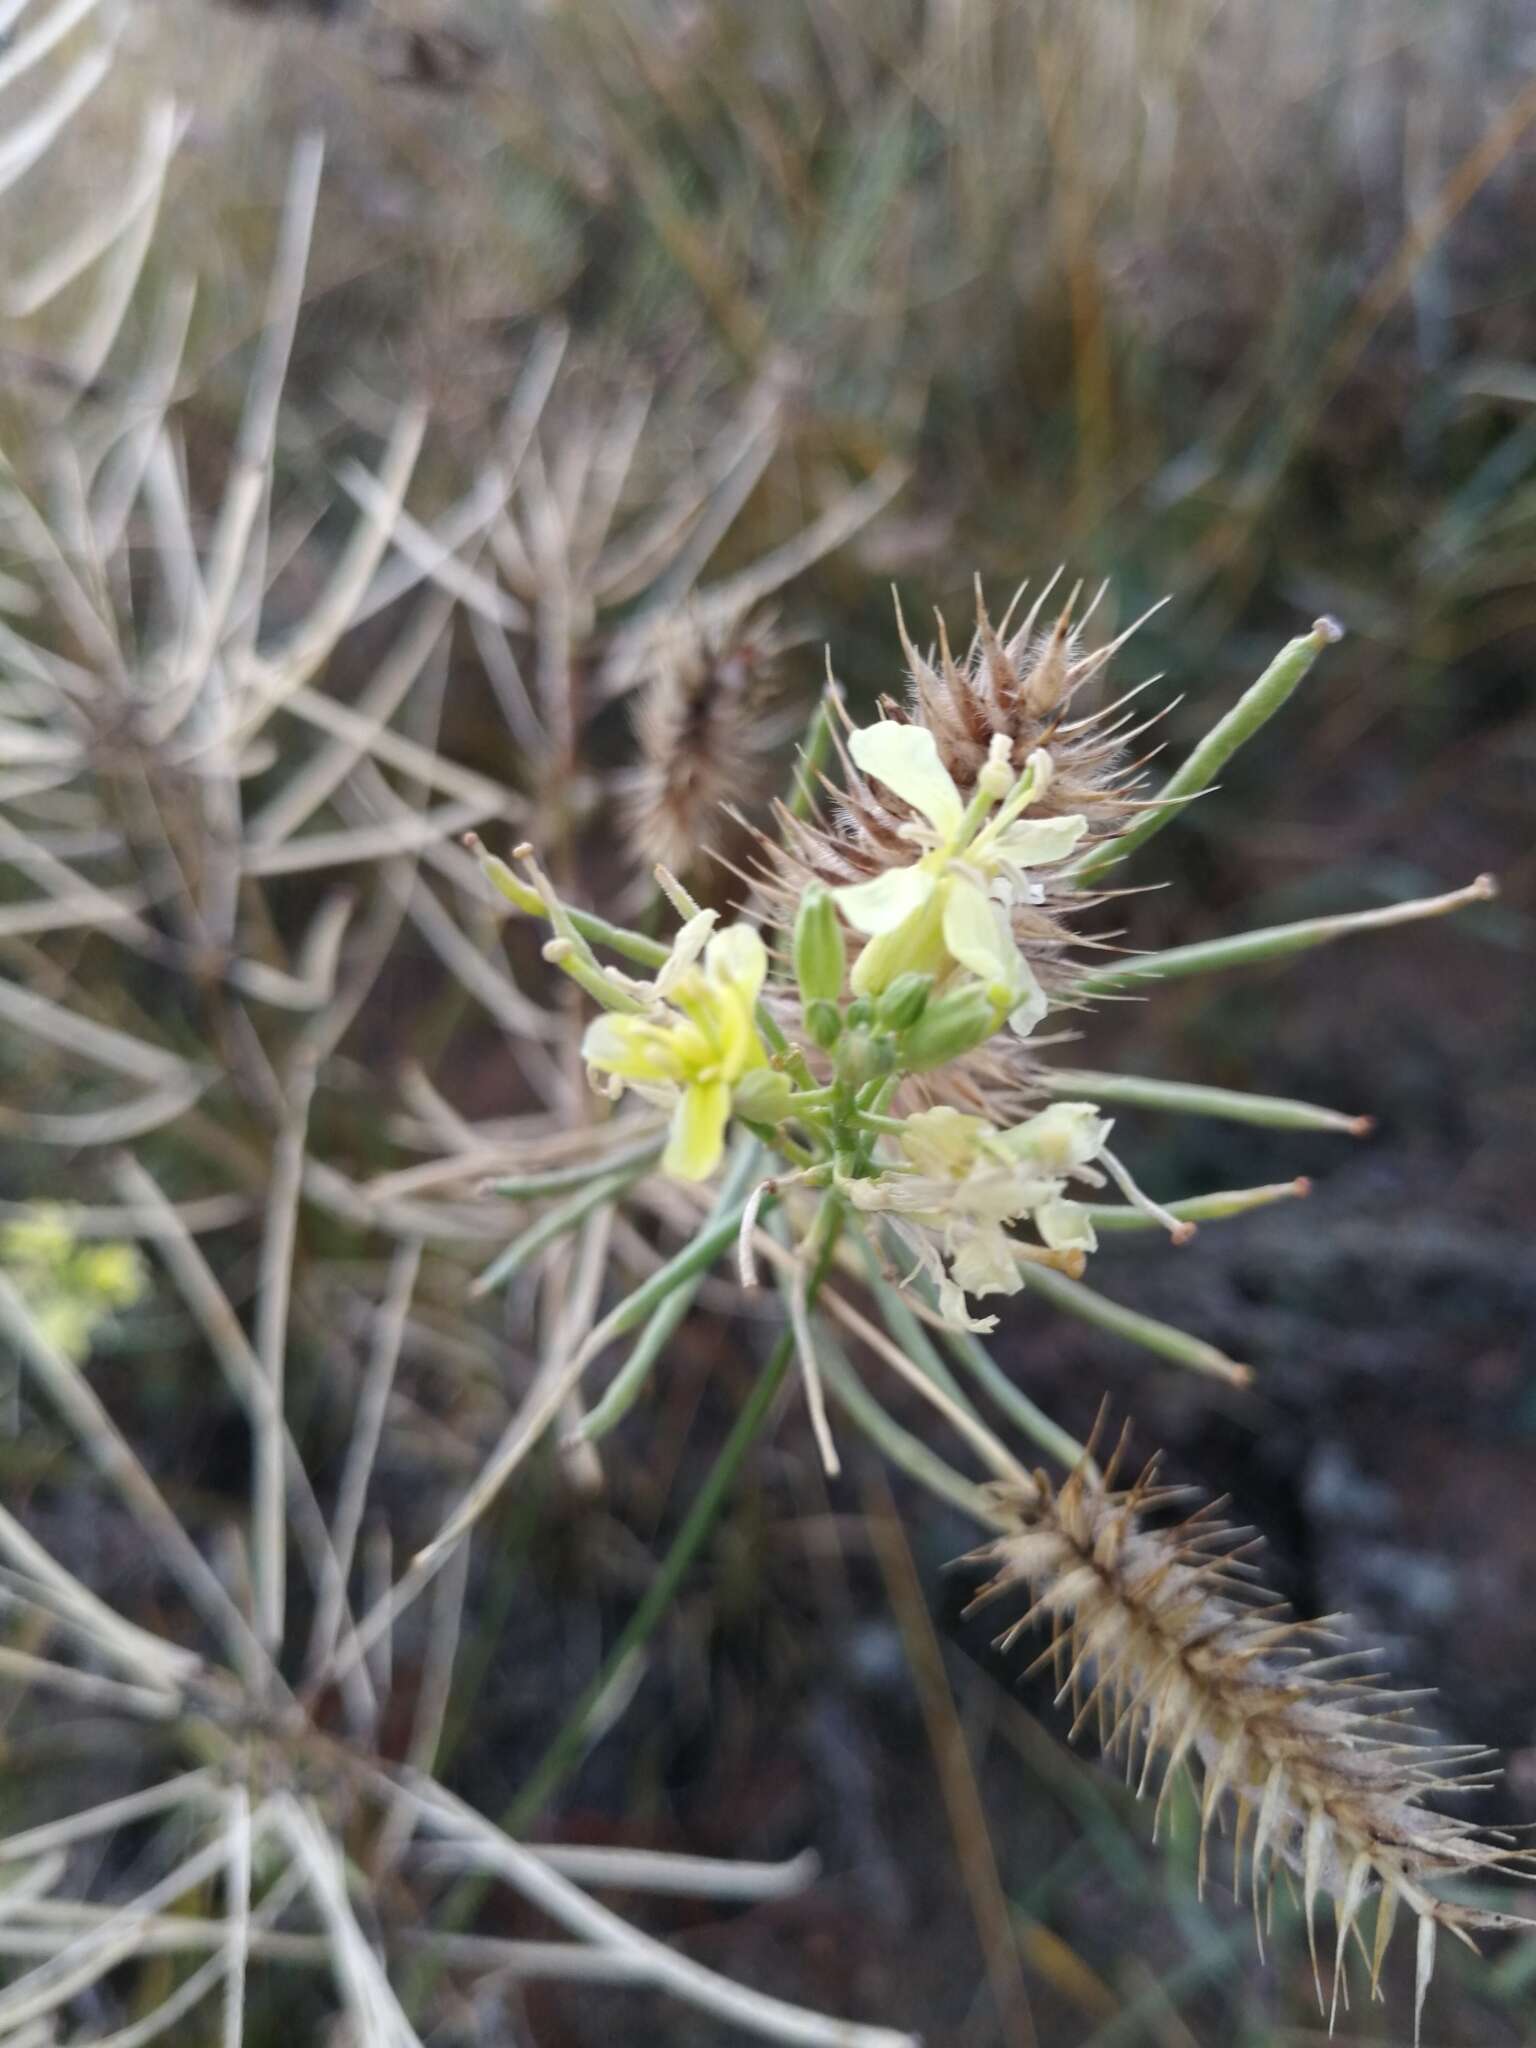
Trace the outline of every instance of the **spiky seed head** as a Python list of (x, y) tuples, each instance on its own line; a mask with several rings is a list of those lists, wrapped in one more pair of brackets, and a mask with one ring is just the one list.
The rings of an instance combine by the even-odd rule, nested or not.
[(766, 615), (721, 618), (698, 606), (685, 606), (656, 629), (635, 702), (634, 725), (639, 759), (623, 780), (623, 813), (628, 836), (644, 873), (659, 863), (681, 876), (696, 874), (709, 852), (722, 848), (726, 804), (749, 807), (762, 794), (768, 760), (786, 734), (770, 703), (778, 642)]
[[(1333, 1969), (1336, 2004), (1348, 1945), (1367, 1900), (1377, 1899), (1370, 1967), (1373, 1995), (1398, 1907), (1418, 1921), (1417, 2003), (1421, 2009), (1439, 1927), (1469, 1943), (1474, 1931), (1529, 1927), (1529, 1922), (1444, 1898), (1434, 1883), (1509, 1868), (1523, 1859), (1470, 1823), (1438, 1813), (1424, 1803), (1432, 1793), (1471, 1790), (1465, 1753), (1441, 1748), (1401, 1719), (1401, 1700), (1378, 1683), (1341, 1674), (1339, 1657), (1319, 1655), (1320, 1625), (1298, 1623), (1238, 1569), (1234, 1553), (1248, 1533), (1227, 1528), (1204, 1509), (1172, 1527), (1147, 1527), (1145, 1517), (1183, 1494), (1158, 1484), (1154, 1463), (1127, 1489), (1114, 1488), (1114, 1461), (1104, 1477), (1087, 1461), (1057, 1490), (1041, 1472), (1028, 1489), (1003, 1485), (991, 1490), (1001, 1534), (972, 1557), (993, 1570), (974, 1605), (1024, 1590), (1031, 1604), (999, 1640), (1010, 1646), (1030, 1623), (1049, 1626), (1062, 1701), (1072, 1700), (1074, 1736), (1095, 1719), (1105, 1751), (1120, 1755), (1143, 1793), (1160, 1765), (1159, 1813), (1173, 1781), (1185, 1774), (1199, 1795), (1201, 1884), (1211, 1824), (1222, 1807), (1234, 1808), (1234, 1856), (1246, 1862), (1261, 1947), (1266, 1895), (1281, 1864), (1299, 1878), (1310, 1924), (1317, 1899), (1332, 1898), (1337, 1931)], [(1320, 2000), (1322, 1972), (1312, 1925), (1312, 1953)]]

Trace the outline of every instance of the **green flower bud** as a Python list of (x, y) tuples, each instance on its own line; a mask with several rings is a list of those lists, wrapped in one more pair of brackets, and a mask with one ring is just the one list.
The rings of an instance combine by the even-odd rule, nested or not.
[(874, 1006), (868, 999), (858, 998), (850, 1005), (846, 1014), (845, 1022), (848, 1029), (853, 1030), (865, 1029), (872, 1023), (874, 1015)]
[(834, 1002), (841, 996), (846, 970), (845, 943), (836, 907), (828, 890), (814, 882), (804, 891), (795, 921), (792, 948), (794, 970), (802, 1000), (807, 1005), (819, 999)]
[(836, 1049), (835, 1068), (837, 1079), (850, 1088), (858, 1088), (877, 1074), (879, 1070), (876, 1055), (876, 1044), (865, 1030), (849, 1029), (843, 1035)]
[(933, 988), (933, 975), (908, 971), (898, 976), (877, 1000), (875, 1013), (877, 1023), (884, 1029), (900, 1032), (909, 1029), (923, 1013)]
[(780, 1122), (788, 1113), (793, 1084), (787, 1075), (772, 1067), (759, 1067), (749, 1071), (735, 1083), (732, 1093), (732, 1111), (751, 1122), (772, 1126)]
[(824, 999), (819, 999), (807, 1004), (805, 1012), (806, 1028), (814, 1043), (822, 1049), (830, 1051), (837, 1042), (842, 1030), (842, 1016), (835, 1003)]
[(971, 983), (928, 1004), (919, 1020), (902, 1037), (900, 1051), (903, 1065), (911, 1071), (923, 1071), (942, 1065), (981, 1045), (997, 1031), (1005, 1013), (1000, 1011), (985, 988), (977, 983)]

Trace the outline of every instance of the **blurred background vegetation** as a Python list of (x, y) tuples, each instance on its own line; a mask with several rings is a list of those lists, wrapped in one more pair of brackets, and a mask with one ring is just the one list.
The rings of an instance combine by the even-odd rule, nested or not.
[[(1379, 1120), (1363, 1144), (1123, 1115), (1141, 1179), (1162, 1189), (1314, 1176), (1316, 1193), (1162, 1258), (1134, 1239), (1101, 1255), (1111, 1292), (1193, 1327), (1257, 1369), (1251, 1393), (1162, 1371), (1081, 1328), (1006, 1318), (999, 1355), (1041, 1403), (1082, 1432), (1105, 1390), (1183, 1475), (1216, 1475), (1272, 1540), (1274, 1575), (1301, 1605), (1353, 1613), (1405, 1683), (1439, 1682), (1439, 1725), (1505, 1749), (1514, 1819), (1536, 1817), (1536, 1530), (1529, 1485), (1536, 1426), (1536, 1028), (1530, 996), (1536, 889), (1536, 18), (1525, 0), (618, 0), (296, 12), (163, 0), (136, 8), (125, 52), (20, 229), (41, 247), (162, 88), (190, 110), (149, 268), (200, 273), (181, 419), (191, 476), (220, 467), (239, 413), (294, 140), (323, 128), (328, 166), (279, 447), (284, 503), (306, 536), (286, 571), (296, 611), (337, 545), (335, 478), (369, 419), (424, 391), (433, 423), (418, 485), (446, 498), (551, 320), (563, 320), (594, 389), (656, 388), (648, 462), (660, 489), (752, 394), (772, 392), (781, 431), (713, 562), (721, 574), (791, 537), (841, 490), (899, 460), (911, 478), (881, 519), (782, 593), (786, 676), (810, 703), (825, 638), (855, 699), (898, 685), (887, 587), (962, 619), (977, 571), (1000, 602), (1023, 574), (1112, 579), (1113, 624), (1172, 592), (1119, 673), (1164, 675), (1173, 747), (1203, 730), (1284, 639), (1327, 610), (1349, 635), (1223, 786), (1158, 843), (1160, 888), (1119, 905), (1131, 941), (1150, 946), (1502, 876), (1502, 901), (1465, 917), (1305, 958), (1110, 1006), (1087, 1026), (1081, 1063), (1309, 1097)], [(546, 1819), (560, 1831), (760, 1856), (816, 1845), (830, 1872), (816, 1899), (669, 1927), (709, 1962), (813, 2003), (887, 2018), (943, 2043), (1282, 2043), (1317, 2031), (1303, 1934), (1288, 1922), (1261, 1972), (1244, 1911), (1195, 1909), (1189, 1828), (1153, 1850), (1143, 1817), (1096, 1765), (1065, 1756), (1046, 1687), (1016, 1688), (935, 1569), (969, 1534), (862, 1463), (831, 1499), (803, 1456), (762, 1456), (623, 1709)], [(445, 1770), (493, 1812), (510, 1800), (627, 1611), (747, 1384), (740, 1322), (693, 1323), (602, 1501), (545, 1490), (507, 1505), (482, 1548)], [(567, 2044), (718, 2039), (701, 2020), (565, 1987), (529, 1990), (512, 2038)], [(1466, 2045), (1532, 2040), (1530, 1951), (1478, 1968), (1448, 1958), (1429, 2038)], [(371, 1002), (357, 1059), (393, 1068), (423, 1057), (442, 991), (426, 951)], [(445, 699), (444, 750), (515, 784), (505, 728), (487, 712), (474, 639), (455, 636)], [(157, 1388), (144, 1329), (114, 1385), (190, 1448), (209, 1427)], [(456, 1074), (455, 1101), (484, 1115), (516, 1105), (491, 1042)], [(80, 1193), (53, 1157), (15, 1147), (5, 1190)], [(387, 616), (330, 665), (333, 692), (360, 689), (389, 639)], [(1348, 2014), (1341, 2039), (1406, 2039), (1402, 1968), (1388, 2010)], [(329, 1144), (354, 1159), (374, 1145), (332, 1102)], [(25, 384), (49, 358), (44, 325), (15, 374)]]

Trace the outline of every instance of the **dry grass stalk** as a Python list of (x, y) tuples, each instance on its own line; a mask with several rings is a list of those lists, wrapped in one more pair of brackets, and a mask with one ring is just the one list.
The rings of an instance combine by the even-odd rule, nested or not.
[[(1343, 1961), (1352, 1934), (1367, 1957), (1373, 1997), (1398, 1910), (1405, 1906), (1417, 1923), (1416, 2037), (1441, 1927), (1473, 1947), (1472, 1932), (1528, 1928), (1524, 1919), (1445, 1898), (1431, 1888), (1438, 1881), (1518, 1868), (1522, 1855), (1503, 1838), (1427, 1807), (1427, 1797), (1486, 1786), (1486, 1776), (1467, 1774), (1488, 1752), (1445, 1747), (1405, 1719), (1404, 1696), (1347, 1669), (1362, 1653), (1323, 1654), (1320, 1646), (1337, 1641), (1323, 1624), (1300, 1622), (1251, 1580), (1239, 1554), (1248, 1540), (1205, 1507), (1171, 1526), (1147, 1526), (1147, 1517), (1188, 1494), (1158, 1483), (1155, 1459), (1128, 1488), (1113, 1484), (1125, 1439), (1101, 1478), (1090, 1458), (1058, 1490), (1039, 1472), (1027, 1488), (1005, 1481), (989, 1489), (1003, 1533), (972, 1556), (994, 1569), (975, 1606), (1027, 1588), (1032, 1604), (999, 1641), (1010, 1646), (1031, 1623), (1049, 1623), (1061, 1701), (1072, 1700), (1074, 1737), (1095, 1717), (1106, 1753), (1123, 1755), (1142, 1792), (1161, 1762), (1158, 1814), (1182, 1772), (1198, 1793), (1202, 1888), (1210, 1828), (1223, 1807), (1233, 1808), (1234, 1890), (1246, 1861), (1261, 1953), (1277, 1869), (1300, 1879), (1320, 2005), (1324, 1999), (1313, 1908), (1321, 1895), (1333, 1899), (1336, 1927), (1330, 2024), (1345, 1994)], [(1379, 1902), (1369, 1948), (1360, 1921), (1370, 1896)]]
[(634, 727), (639, 757), (624, 784), (625, 819), (631, 845), (647, 875), (658, 862), (680, 877), (696, 871), (709, 848), (720, 843), (726, 803), (749, 804), (763, 795), (767, 762), (793, 728), (767, 704), (777, 643), (769, 621), (761, 615), (716, 620), (700, 607), (686, 606), (658, 629), (648, 671), (635, 700)]

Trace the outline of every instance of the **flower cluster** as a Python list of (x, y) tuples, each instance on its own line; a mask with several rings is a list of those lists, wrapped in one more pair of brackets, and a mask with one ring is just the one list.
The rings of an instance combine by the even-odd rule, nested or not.
[[(1139, 815), (1120, 708), (1071, 716), (1073, 695), (1113, 648), (1080, 655), (1070, 604), (1050, 632), (993, 630), (982, 607), (966, 659), (921, 657), (905, 637), (911, 698), (854, 727), (829, 692), (795, 805), (763, 836), (744, 921), (723, 926), (660, 867), (655, 876), (680, 921), (671, 946), (572, 909), (521, 848), (526, 880), (486, 856), (485, 868), (506, 896), (553, 927), (545, 952), (601, 1007), (581, 1046), (594, 1087), (643, 1098), (632, 1147), (604, 1138), (567, 1203), (528, 1227), (481, 1279), (486, 1286), (655, 1165), (676, 1181), (721, 1180), (685, 1247), (605, 1314), (513, 1440), (521, 1457), (611, 1339), (637, 1330), (632, 1350), (569, 1441), (597, 1443), (637, 1401), (704, 1268), (734, 1241), (744, 1287), (771, 1263), (784, 1289), (787, 1326), (765, 1368), (766, 1388), (797, 1359), (811, 1428), (829, 1477), (840, 1469), (826, 1397), (914, 1476), (991, 1527), (989, 1596), (1024, 1587), (1052, 1627), (1069, 1694), (1086, 1686), (1079, 1726), (1097, 1706), (1107, 1746), (1172, 1782), (1192, 1766), (1200, 1775), (1201, 1846), (1223, 1804), (1235, 1805), (1237, 1858), (1246, 1841), (1257, 1907), (1282, 1867), (1299, 1876), (1305, 1908), (1329, 1892), (1337, 1902), (1336, 1995), (1365, 1900), (1378, 1897), (1372, 1991), (1398, 1907), (1417, 1917), (1419, 2003), (1433, 1967), (1436, 1932), (1512, 1925), (1502, 1914), (1442, 1897), (1436, 1882), (1505, 1871), (1505, 1847), (1426, 1808), (1424, 1796), (1459, 1783), (1454, 1755), (1405, 1748), (1393, 1704), (1312, 1654), (1313, 1634), (1246, 1600), (1227, 1534), (1199, 1519), (1169, 1530), (1150, 1473), (1127, 1490), (1005, 1380), (973, 1338), (996, 1322), (972, 1306), (1029, 1287), (1051, 1304), (1225, 1384), (1244, 1384), (1250, 1369), (1190, 1333), (1108, 1301), (1081, 1277), (1100, 1229), (1160, 1226), (1178, 1243), (1203, 1222), (1307, 1192), (1305, 1180), (1198, 1195), (1165, 1209), (1142, 1192), (1113, 1150), (1105, 1102), (1188, 1110), (1296, 1129), (1362, 1132), (1368, 1121), (1314, 1105), (1119, 1074), (1046, 1071), (1035, 1053), (1050, 1013), (1168, 971), (1170, 956), (1084, 969), (1071, 960), (1075, 912), (1103, 900), (1095, 876), (1142, 845), (1282, 703), (1338, 629), (1325, 620), (1288, 646)], [(838, 1324), (941, 1414), (998, 1477), (985, 1494), (900, 1428), (826, 1333)], [(1486, 899), (1485, 879), (1439, 898), (1185, 948), (1177, 970), (1276, 953)], [(1020, 1466), (927, 1338), (923, 1322), (945, 1325), (947, 1351), (1071, 1477), (1058, 1491)], [(826, 817), (816, 811), (817, 764), (834, 749), (841, 769)], [(838, 1259), (866, 1282), (874, 1320), (843, 1295)], [(574, 1185), (569, 1173), (497, 1185), (507, 1196)], [(673, 1191), (639, 1190), (668, 1222), (691, 1207)]]
[(39, 1204), (0, 1231), (0, 1265), (21, 1296), (38, 1331), (64, 1356), (77, 1364), (86, 1358), (97, 1333), (116, 1311), (133, 1305), (144, 1291), (144, 1274), (140, 1255), (132, 1245), (116, 1242), (93, 1244), (80, 1241), (69, 1209), (59, 1204)]
[(753, 923), (719, 927), (717, 912), (699, 909), (664, 868), (657, 875), (683, 922), (648, 980), (599, 962), (578, 915), (561, 903), (525, 847), (526, 882), (482, 854), (487, 871), (507, 896), (549, 918), (557, 934), (545, 951), (602, 1006), (581, 1046), (593, 1086), (614, 1100), (629, 1090), (670, 1117), (661, 1170), (682, 1181), (706, 1180), (719, 1168), (733, 1116), (792, 1162), (800, 1179), (834, 1191), (850, 1210), (878, 1218), (909, 1254), (946, 1322), (969, 1329), (990, 1329), (993, 1319), (973, 1319), (965, 1297), (1016, 1293), (1022, 1264), (1049, 1264), (1076, 1276), (1095, 1241), (1092, 1219), (1067, 1190), (1073, 1179), (1096, 1185), (1110, 1125), (1090, 1102), (1059, 1102), (1008, 1124), (902, 1092), (915, 1077), (938, 1077), (995, 1038), (1027, 1039), (1052, 1005), (1019, 927), (1045, 901), (1046, 879), (1074, 857), (1090, 828), (1085, 812), (1046, 811), (1057, 773), (1050, 748), (1036, 745), (1019, 764), (1009, 734), (994, 732), (970, 787), (959, 786), (928, 726), (889, 715), (846, 735), (849, 768), (899, 809), (880, 871), (829, 886), (805, 876), (780, 923), (791, 943), (779, 972)]
[[(945, 1320), (980, 1332), (994, 1327), (996, 1317), (970, 1318), (964, 1296), (1012, 1295), (1021, 1289), (1020, 1264), (1054, 1265), (1076, 1276), (1097, 1241), (1090, 1213), (1065, 1192), (1072, 1178), (1103, 1184), (1091, 1163), (1102, 1154), (1111, 1126), (1093, 1104), (1058, 1101), (1025, 1122), (1003, 1130), (944, 1104), (912, 1114), (899, 1125), (895, 1139), (905, 1163), (847, 1184), (845, 1192), (856, 1210), (881, 1214), (932, 1282)], [(1021, 1242), (1004, 1227), (1028, 1221), (1039, 1235), (1039, 1246)]]

